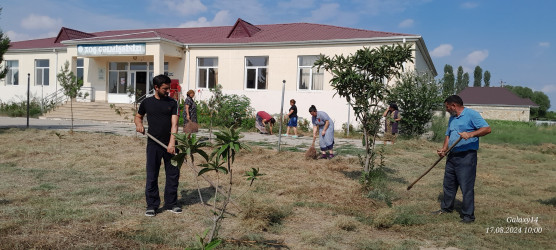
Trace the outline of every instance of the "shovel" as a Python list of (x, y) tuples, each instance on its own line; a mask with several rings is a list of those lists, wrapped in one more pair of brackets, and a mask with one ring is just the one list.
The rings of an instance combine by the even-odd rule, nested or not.
[(451, 147), (445, 152), (444, 156), (440, 156), (438, 160), (425, 172), (412, 183), (407, 187), (407, 190), (410, 190), (413, 186), (415, 184), (423, 177), (431, 171), (446, 155), (448, 155), (451, 150), (459, 143), (462, 138), (463, 137), (459, 137), (456, 141), (457, 142), (453, 143)]

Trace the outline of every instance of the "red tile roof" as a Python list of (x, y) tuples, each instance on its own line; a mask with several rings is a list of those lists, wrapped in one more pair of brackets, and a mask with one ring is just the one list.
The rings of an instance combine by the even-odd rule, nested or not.
[[(170, 28), (108, 31), (88, 33), (73, 30), (66, 28), (62, 28), (61, 32), (66, 29), (67, 36), (71, 39), (84, 38), (85, 41), (91, 40), (95, 41), (127, 39), (154, 38), (158, 37), (174, 41), (185, 44), (219, 44), (242, 43), (259, 43), (292, 42), (361, 39), (367, 39), (387, 37), (416, 36), (408, 34), (384, 32), (349, 28), (327, 25), (307, 23), (274, 24), (266, 25), (259, 25), (255, 26), (238, 18), (238, 20), (234, 26), (203, 27), (189, 28)], [(11, 49), (29, 49), (63, 47), (64, 45), (56, 42), (56, 38), (48, 38), (25, 41), (11, 42)]]
[(240, 20), (239, 18), (227, 37), (228, 38), (252, 37), (255, 33), (257, 33), (262, 30), (261, 29), (253, 25), (252, 24), (241, 19)]
[(521, 98), (513, 93), (509, 89), (502, 87), (467, 87), (458, 94), (462, 98), (464, 105), (489, 105), (512, 106), (526, 106), (537, 107), (539, 106), (529, 99)]
[(95, 35), (87, 33), (72, 29), (64, 27), (62, 27), (58, 35), (55, 40), (55, 43), (59, 43), (62, 41), (66, 40), (70, 40), (86, 38), (94, 37)]

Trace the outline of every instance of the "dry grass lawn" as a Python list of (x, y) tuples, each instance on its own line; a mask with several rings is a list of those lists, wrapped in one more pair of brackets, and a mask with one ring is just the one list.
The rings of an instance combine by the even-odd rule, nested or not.
[[(260, 147), (253, 147), (251, 152), (242, 151), (234, 164), (234, 204), (228, 206), (229, 213), (219, 234), (224, 241), (221, 249), (387, 249), (436, 248), (485, 249), (499, 248), (516, 249), (551, 249), (554, 245), (556, 218), (556, 148), (551, 144), (529, 147), (483, 145), (480, 151), (476, 188), (476, 223), (460, 224), (458, 212), (435, 217), (428, 212), (438, 209), (442, 188), (443, 167), (441, 163), (409, 191), (405, 188), (434, 162), (437, 143), (415, 140), (401, 141), (385, 148), (386, 168), (389, 177), (387, 194), (394, 202), (390, 208), (383, 201), (370, 199), (359, 183), (360, 169), (357, 158), (343, 154), (331, 160), (306, 160), (303, 152), (278, 152)], [(165, 211), (152, 218), (144, 217), (145, 139), (104, 134), (63, 132), (61, 140), (54, 131), (38, 130), (1, 129), (0, 137), (0, 249), (73, 249), (96, 248), (121, 249), (181, 249), (195, 246), (196, 237), (211, 225), (210, 215), (199, 201), (194, 173), (184, 165), (181, 172), (179, 204), (185, 209), (179, 216)], [(254, 167), (266, 174), (250, 188), (242, 173)], [(212, 199), (212, 189), (199, 178), (204, 200)], [(507, 217), (538, 218), (534, 223), (507, 222)], [(520, 228), (522, 233), (500, 233), (513, 228)], [(159, 185), (163, 191), (164, 173), (162, 169)], [(532, 229), (543, 229), (541, 233), (525, 232)], [(492, 226), (494, 233), (486, 233)]]

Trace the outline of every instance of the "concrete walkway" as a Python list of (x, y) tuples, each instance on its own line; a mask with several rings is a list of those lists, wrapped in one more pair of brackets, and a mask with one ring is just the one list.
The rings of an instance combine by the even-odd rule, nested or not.
[[(135, 126), (133, 123), (109, 122), (102, 122), (86, 120), (74, 120), (74, 131), (115, 134), (126, 136), (145, 136), (135, 132)], [(29, 128), (52, 130), (69, 131), (71, 127), (71, 120), (65, 120), (43, 119), (29, 118)], [(261, 134), (254, 132), (242, 132), (243, 140), (259, 145), (266, 146), (278, 145), (279, 136), (275, 135)], [(304, 136), (297, 138), (289, 137), (281, 137), (281, 147), (299, 147), (300, 150), (304, 150), (310, 146), (312, 142), (312, 136)], [(27, 119), (19, 117), (14, 118), (10, 117), (0, 117), (0, 128), (26, 128)], [(362, 148), (361, 139), (355, 139), (335, 138), (335, 148), (344, 145), (349, 145), (353, 147)], [(198, 136), (209, 136), (207, 129), (200, 129)], [(318, 149), (318, 138), (315, 145)], [(382, 144), (382, 142), (377, 142), (377, 144)]]

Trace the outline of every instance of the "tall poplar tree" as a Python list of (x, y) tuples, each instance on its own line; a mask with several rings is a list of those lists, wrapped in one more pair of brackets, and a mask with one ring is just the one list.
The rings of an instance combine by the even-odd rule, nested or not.
[(448, 64), (447, 63), (444, 67), (444, 75), (442, 81), (443, 90), (442, 92), (445, 97), (449, 96), (454, 94), (455, 88), (454, 83), (455, 85), (455, 80), (452, 66)]
[(469, 73), (465, 72), (463, 76), (462, 87), (463, 85), (465, 90), (465, 87), (468, 87), (470, 82)]
[(483, 79), (484, 81), (484, 86), (486, 87), (490, 87), (490, 81), (491, 75), (489, 71), (487, 69), (484, 73)]
[(474, 72), (474, 82), (473, 86), (476, 87), (481, 87), (482, 75), (482, 68), (480, 66), (476, 66)]
[(467, 87), (463, 80), (463, 76), (464, 72), (463, 71), (463, 67), (461, 66), (459, 66), (457, 70), (457, 74), (455, 86), (456, 90), (455, 92), (456, 94), (460, 92)]

